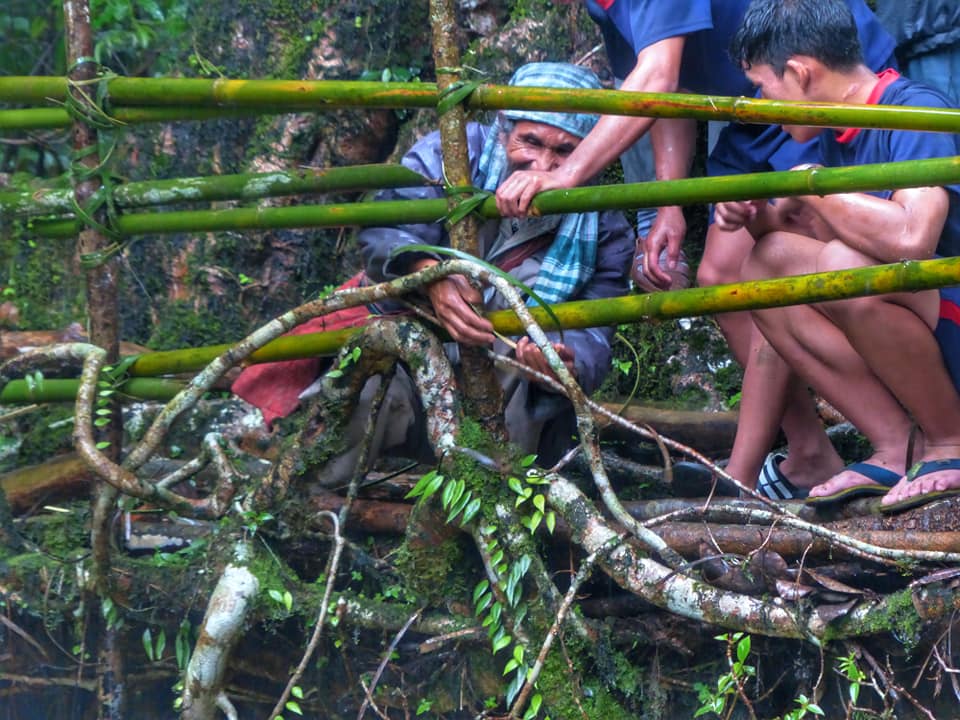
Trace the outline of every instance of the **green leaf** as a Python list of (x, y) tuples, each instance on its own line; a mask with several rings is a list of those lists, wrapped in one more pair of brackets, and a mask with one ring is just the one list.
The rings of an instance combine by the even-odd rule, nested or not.
[(304, 695), (303, 691), (301, 687), (296, 685), (291, 688), (291, 693), (294, 697), (299, 699), (303, 699)]
[(437, 111), (440, 116), (448, 112), (458, 105), (464, 100), (478, 87), (480, 83), (474, 81), (468, 82), (460, 81), (456, 81), (445, 88), (440, 97), (437, 104)]
[(152, 662), (155, 660), (151, 629), (149, 627), (144, 630), (142, 637), (142, 643), (148, 659)]
[(492, 645), (493, 649), (493, 654), (495, 655), (501, 650), (509, 646), (513, 640), (512, 636), (506, 633), (500, 637), (495, 640)]
[(530, 708), (533, 712), (534, 717), (539, 711), (542, 704), (543, 699), (541, 693), (535, 693), (532, 697), (530, 703)]
[(444, 478), (442, 475), (438, 475), (432, 479), (432, 480), (424, 491), (421, 498), (421, 502), (424, 502), (436, 492), (444, 482)]
[(737, 656), (739, 661), (743, 663), (749, 655), (751, 647), (751, 636), (745, 636), (737, 643)]
[(473, 593), (473, 602), (476, 604), (478, 600), (489, 588), (489, 582), (486, 578), (477, 583)]
[(270, 589), (268, 592), (268, 596), (276, 602), (283, 604), (283, 594), (279, 590), (275, 589)]
[(505, 676), (515, 669), (520, 664), (514, 659), (512, 659), (507, 662), (501, 676)]
[(537, 454), (528, 455), (521, 459), (520, 463), (522, 467), (526, 468), (531, 466), (535, 462), (537, 458)]
[(446, 220), (450, 225), (454, 225), (473, 212), (486, 201), (486, 199), (493, 196), (493, 193), (486, 191), (479, 191), (474, 193), (469, 197), (458, 202), (447, 214)]
[(290, 612), (292, 608), (293, 600), (292, 594), (288, 591), (284, 591), (282, 599), (284, 605), (287, 611)]
[(478, 616), (489, 606), (492, 601), (493, 597), (491, 593), (488, 592), (481, 596), (480, 600), (476, 602), (476, 608), (475, 615)]
[(520, 479), (516, 477), (512, 476), (508, 478), (508, 487), (518, 495), (522, 495), (524, 487)]
[(538, 494), (533, 497), (533, 504), (541, 513), (545, 512), (545, 498), (543, 494)]
[(553, 534), (555, 528), (556, 522), (556, 517), (555, 512), (551, 510), (546, 513), (545, 518), (545, 523), (549, 533)]
[(162, 659), (166, 644), (166, 634), (162, 629), (157, 639), (155, 645), (155, 655), (158, 660)]
[(472, 491), (467, 491), (454, 506), (451, 510), (446, 520), (448, 524), (465, 508), (470, 501), (472, 496)]
[(419, 481), (415, 484), (414, 488), (409, 491), (405, 497), (405, 499), (418, 498), (437, 475), (437, 470), (431, 470), (422, 476)]
[(494, 624), (499, 624), (502, 613), (502, 607), (501, 603), (497, 600), (491, 608), (489, 616)]
[(99, 450), (102, 450), (107, 448), (111, 446), (111, 442), (107, 441), (102, 441), (97, 443), (96, 443), (95, 447)]
[(290, 700), (285, 703), (285, 708), (298, 715), (304, 715), (298, 703), (294, 700)]
[(464, 524), (469, 523), (477, 513), (481, 506), (481, 498), (474, 498), (467, 506), (464, 511), (462, 522)]

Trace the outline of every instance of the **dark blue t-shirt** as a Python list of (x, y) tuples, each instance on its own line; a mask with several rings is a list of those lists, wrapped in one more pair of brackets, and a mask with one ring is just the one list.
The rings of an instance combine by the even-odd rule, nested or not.
[[(860, 129), (849, 142), (839, 142), (835, 132), (821, 134), (820, 148), (824, 165), (833, 167), (960, 156), (960, 143), (956, 134), (946, 133), (883, 129)], [(877, 102), (883, 105), (930, 107), (956, 107), (953, 103), (938, 91), (900, 76), (883, 91)], [(940, 256), (960, 256), (960, 184), (943, 186), (949, 195), (949, 211), (937, 250)], [(889, 200), (894, 191), (873, 191), (872, 194)]]
[[(741, 21), (750, 0), (604, 0), (602, 4), (608, 6), (607, 11), (595, 0), (586, 0), (587, 9), (592, 18), (600, 27), (615, 76), (622, 79), (634, 68), (638, 52), (650, 45), (670, 37), (686, 36), (680, 75), (680, 87), (694, 93), (730, 96), (754, 95), (753, 89), (740, 68), (730, 60), (728, 46)], [(883, 69), (893, 54), (895, 42), (862, 0), (846, 0), (856, 20), (867, 65), (876, 70)]]

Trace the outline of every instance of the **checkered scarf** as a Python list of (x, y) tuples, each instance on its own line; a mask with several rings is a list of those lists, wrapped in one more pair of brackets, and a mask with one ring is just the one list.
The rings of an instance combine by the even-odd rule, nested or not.
[[(598, 212), (563, 214), (559, 221), (555, 238), (549, 247), (540, 269), (533, 290), (547, 303), (561, 302), (575, 296), (593, 276), (596, 262), (598, 231)], [(530, 63), (519, 68), (508, 83), (514, 86), (564, 88), (599, 89), (600, 84), (593, 72), (585, 68), (565, 63)], [(502, 123), (499, 114), (486, 140), (479, 162), (477, 183), (484, 189), (493, 192), (505, 178), (507, 167), (506, 153), (501, 141)], [(512, 121), (527, 121), (552, 125), (581, 138), (590, 132), (596, 121), (594, 115), (526, 110), (506, 110), (501, 115)]]

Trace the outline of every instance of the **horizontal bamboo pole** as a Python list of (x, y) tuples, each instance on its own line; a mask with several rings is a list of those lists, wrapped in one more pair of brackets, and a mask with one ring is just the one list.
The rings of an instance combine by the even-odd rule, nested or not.
[[(297, 170), (131, 182), (117, 186), (114, 191), (114, 200), (117, 207), (123, 209), (189, 202), (206, 202), (230, 200), (249, 200), (301, 194), (356, 191), (371, 189), (418, 186), (429, 183), (423, 176), (399, 164), (374, 164), (324, 169), (301, 169)], [(31, 192), (0, 192), (0, 215), (22, 216), (52, 214), (68, 214), (73, 212), (73, 189), (43, 189)]]
[[(557, 304), (550, 307), (564, 329), (592, 327), (794, 305), (903, 291), (915, 291), (960, 284), (960, 257), (914, 261), (759, 281)], [(171, 398), (182, 385), (171, 380), (157, 380), (155, 384), (137, 384), (155, 376), (199, 371), (233, 345), (220, 345), (142, 354), (126, 370), (132, 378), (122, 389), (129, 396), (160, 400)], [(359, 328), (281, 337), (263, 346), (248, 359), (254, 363), (334, 355)], [(0, 404), (67, 401), (74, 399), (78, 380), (45, 380), (42, 389), (28, 389), (24, 380), (13, 380), (0, 392)], [(496, 330), (505, 336), (523, 333), (523, 327), (510, 311), (498, 311), (487, 315)], [(531, 308), (535, 319), (548, 330), (554, 323), (542, 308)]]
[[(34, 383), (29, 386), (25, 380), (10, 380), (0, 393), (0, 404), (26, 404), (52, 402), (74, 402), (80, 380), (72, 379), (55, 379), (47, 378), (40, 384)], [(183, 383), (161, 378), (141, 378), (128, 379), (122, 386), (122, 392), (125, 397), (147, 400), (168, 401), (183, 387)]]
[[(817, 302), (900, 291), (914, 291), (960, 284), (960, 257), (914, 261), (759, 281), (555, 304), (551, 308), (564, 330), (640, 322), (645, 320), (678, 318)], [(281, 337), (267, 344), (250, 357), (252, 362), (259, 362), (335, 354), (356, 329)], [(199, 370), (231, 346), (230, 345), (143, 354), (127, 369), (130, 375), (139, 377)], [(510, 310), (492, 312), (487, 316), (498, 333), (515, 336), (524, 332), (522, 324)], [(555, 329), (555, 324), (543, 308), (533, 307), (534, 319), (546, 329)]]
[[(704, 120), (731, 120), (744, 123), (789, 124), (835, 127), (868, 127), (960, 132), (960, 110), (880, 105), (852, 105), (774, 101), (755, 98), (667, 93), (642, 93), (613, 90), (581, 90), (479, 85), (465, 102), (469, 110), (527, 109), (673, 118), (686, 117)], [(434, 108), (439, 96), (435, 83), (389, 83), (341, 80), (300, 81), (117, 77), (108, 81), (110, 104), (118, 121), (137, 122), (210, 119), (218, 114), (203, 115), (204, 107), (234, 116), (238, 111), (259, 114), (331, 110), (350, 107), (369, 108)], [(66, 81), (61, 77), (0, 77), (0, 103), (23, 104), (62, 100), (66, 93)], [(31, 109), (0, 111), (0, 131), (29, 130)], [(61, 125), (54, 124), (54, 115), (36, 116), (42, 127), (65, 126), (71, 122), (65, 110), (58, 109)], [(136, 113), (124, 115), (124, 108), (138, 108)], [(164, 110), (154, 114), (149, 108)]]
[[(614, 185), (596, 186), (544, 192), (533, 200), (534, 213), (550, 214), (596, 210), (631, 210), (637, 208), (799, 195), (888, 189), (960, 183), (960, 156), (925, 160), (834, 168), (824, 168)], [(446, 216), (446, 199), (369, 202), (333, 205), (308, 205), (127, 214), (117, 217), (116, 230), (125, 235), (310, 227), (371, 226), (436, 222)], [(30, 232), (42, 237), (56, 238), (73, 237), (81, 227), (76, 220), (34, 220), (29, 227)], [(494, 198), (488, 198), (477, 210), (485, 218), (499, 218)]]

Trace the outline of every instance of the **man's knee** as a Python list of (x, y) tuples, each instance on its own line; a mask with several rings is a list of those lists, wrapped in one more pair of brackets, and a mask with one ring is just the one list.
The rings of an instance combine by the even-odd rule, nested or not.
[(697, 283), (703, 287), (737, 282), (741, 280), (741, 267), (745, 258), (753, 245), (753, 240), (747, 231), (724, 232), (712, 224), (708, 229), (705, 250), (697, 272)]

